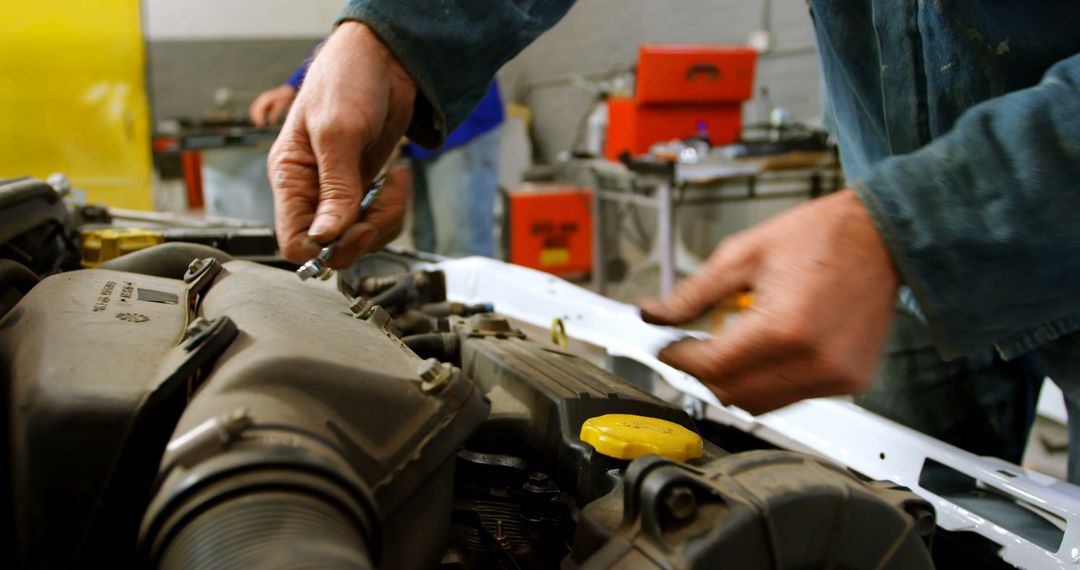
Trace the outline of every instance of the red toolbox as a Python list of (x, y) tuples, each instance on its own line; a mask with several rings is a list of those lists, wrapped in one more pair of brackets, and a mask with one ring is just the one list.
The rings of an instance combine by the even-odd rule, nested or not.
[(645, 154), (654, 143), (676, 139), (686, 139), (703, 131), (708, 133), (711, 145), (722, 145), (736, 141), (740, 135), (742, 119), (741, 114), (741, 104), (721, 105), (690, 104), (682, 105), (650, 105), (640, 103), (633, 99), (610, 98), (608, 102), (609, 120), (605, 156), (614, 162), (623, 151), (634, 155)]
[(736, 141), (740, 135), (742, 103), (752, 97), (756, 51), (742, 46), (645, 44), (640, 46), (634, 98), (609, 98), (609, 127), (604, 155), (615, 161), (620, 153), (644, 154), (653, 143), (674, 139), (682, 139), (707, 132), (711, 143), (717, 146)]
[(649, 104), (684, 103), (740, 103), (752, 97), (756, 52), (752, 49), (741, 46), (645, 44), (640, 46), (635, 88), (635, 100)]
[(592, 194), (589, 189), (558, 183), (526, 184), (507, 191), (507, 202), (508, 259), (512, 263), (540, 270), (564, 277), (585, 275), (592, 270), (592, 235), (591, 212)]

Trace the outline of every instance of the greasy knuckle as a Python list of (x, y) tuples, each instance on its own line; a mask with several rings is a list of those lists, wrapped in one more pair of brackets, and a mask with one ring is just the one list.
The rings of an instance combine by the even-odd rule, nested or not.
[(341, 180), (328, 179), (322, 179), (320, 182), (319, 196), (321, 200), (333, 202), (354, 202), (358, 201), (358, 192), (354, 186)]
[(313, 213), (314, 200), (315, 196), (309, 192), (304, 192), (299, 189), (286, 189), (279, 192), (276, 196), (276, 201), (283, 213)]
[(715, 261), (719, 265), (726, 265), (735, 262), (744, 256), (745, 249), (737, 239), (729, 238), (719, 244), (713, 256)]
[(310, 199), (315, 193), (314, 182), (314, 172), (309, 169), (305, 169), (286, 162), (270, 162), (268, 168), (268, 175), (270, 179), (272, 190), (276, 196), (300, 195)]
[(279, 136), (278, 140), (272, 145), (268, 153), (268, 165), (274, 167), (282, 162), (282, 158), (290, 152), (290, 145), (282, 139), (285, 137)]
[(267, 159), (267, 170), (271, 183), (276, 182), (283, 178), (287, 178), (294, 174), (291, 171), (295, 169), (297, 163), (294, 155), (290, 154), (287, 150), (272, 150)]
[(366, 126), (357, 121), (343, 120), (320, 121), (316, 122), (312, 125), (312, 132), (315, 139), (322, 145), (334, 144), (341, 141), (358, 140), (366, 140), (365, 137), (367, 130)]
[(309, 146), (301, 143), (293, 133), (280, 135), (271, 148), (269, 153), (268, 160), (270, 164), (310, 164), (310, 158), (311, 154)]
[(733, 264), (739, 264), (744, 263), (753, 258), (756, 254), (756, 249), (753, 243), (744, 232), (740, 232), (729, 237), (720, 243), (717, 250), (717, 256), (726, 263)]
[(704, 367), (703, 359), (693, 355), (700, 353), (698, 346), (701, 341), (689, 339), (682, 339), (671, 344), (661, 350), (659, 355), (661, 360), (677, 368), (688, 371), (688, 367), (696, 367), (700, 368)]

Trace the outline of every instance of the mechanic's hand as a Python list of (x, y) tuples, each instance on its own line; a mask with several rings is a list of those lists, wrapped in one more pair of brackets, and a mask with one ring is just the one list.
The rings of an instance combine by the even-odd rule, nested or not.
[(899, 279), (888, 252), (867, 211), (852, 190), (848, 189), (797, 207), (723, 241), (697, 273), (682, 282), (665, 298), (642, 301), (642, 317), (656, 324), (680, 324), (694, 319), (735, 293), (752, 292), (754, 305), (715, 331), (709, 340), (682, 340), (662, 350), (659, 359), (704, 381), (723, 403), (736, 405), (752, 413), (761, 413), (807, 398), (858, 392), (870, 386), (892, 314)]
[(386, 187), (364, 223), (356, 224), (363, 195), (405, 131), (411, 119), (416, 89), (413, 81), (384, 44), (367, 26), (358, 22), (344, 22), (331, 34), (310, 66), (304, 84), (268, 157), (268, 172), (274, 195), (277, 239), (283, 256), (298, 264), (317, 255), (321, 245), (341, 236), (341, 243), (329, 266), (342, 268), (383, 240), (390, 241), (400, 230), (405, 208), (393, 207), (404, 194)]
[(260, 94), (251, 104), (249, 108), (249, 118), (255, 126), (261, 128), (276, 124), (288, 109), (290, 105), (296, 97), (296, 89), (289, 84), (283, 84)]
[[(382, 190), (363, 218), (352, 226), (340, 243), (337, 252), (328, 262), (328, 266), (338, 268), (347, 266), (359, 255), (379, 250), (386, 246), (401, 233), (406, 213), (411, 200), (411, 168), (402, 164), (396, 164), (389, 167)], [(343, 256), (342, 251), (354, 252)]]

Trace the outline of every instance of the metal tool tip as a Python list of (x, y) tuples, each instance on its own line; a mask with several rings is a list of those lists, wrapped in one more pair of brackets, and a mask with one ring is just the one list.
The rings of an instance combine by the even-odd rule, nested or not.
[(320, 273), (321, 269), (315, 264), (310, 261), (303, 264), (296, 272), (300, 279), (304, 281), (316, 276)]

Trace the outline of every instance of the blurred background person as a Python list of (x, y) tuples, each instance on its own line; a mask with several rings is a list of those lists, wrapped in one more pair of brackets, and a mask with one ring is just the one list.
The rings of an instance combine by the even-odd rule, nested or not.
[(406, 150), (413, 159), (414, 214), (413, 235), (417, 249), (453, 257), (479, 255), (491, 257), (495, 256), (495, 223), (494, 208), (498, 186), (499, 128), (505, 119), (503, 105), (497, 82), (493, 81), (483, 99), (463, 123), (454, 130), (439, 149), (430, 151), (410, 142)]
[(318, 48), (314, 49), (300, 67), (295, 70), (285, 83), (276, 87), (262, 92), (254, 99), (249, 108), (249, 118), (255, 126), (262, 128), (276, 125), (282, 119), (294, 100), (307, 71), (308, 66)]

